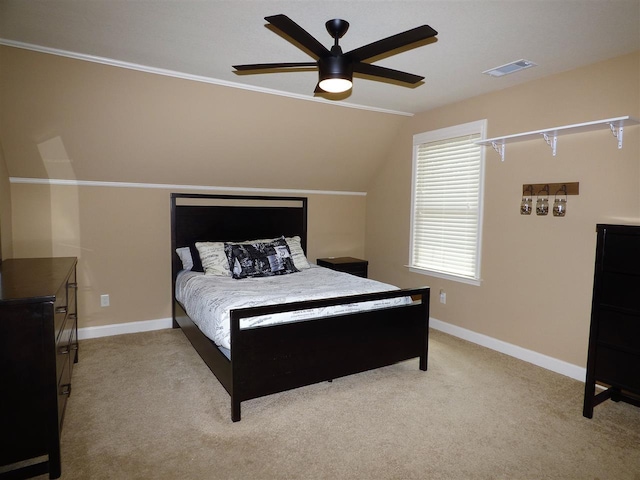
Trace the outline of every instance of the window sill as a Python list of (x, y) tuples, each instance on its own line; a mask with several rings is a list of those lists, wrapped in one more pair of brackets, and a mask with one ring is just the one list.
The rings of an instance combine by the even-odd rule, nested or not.
[(453, 281), (477, 286), (481, 286), (481, 279), (477, 279), (449, 274), (441, 272), (424, 269), (408, 265), (405, 265), (411, 272), (420, 274), (449, 280)]

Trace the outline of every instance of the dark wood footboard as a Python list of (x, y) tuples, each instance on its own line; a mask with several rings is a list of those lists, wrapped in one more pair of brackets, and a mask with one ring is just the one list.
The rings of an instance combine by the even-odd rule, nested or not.
[[(231, 334), (232, 352), (230, 360), (202, 333), (186, 314), (178, 302), (175, 307), (176, 321), (201, 357), (231, 396), (231, 416), (233, 421), (241, 420), (241, 402), (259, 397), (390, 365), (414, 358), (419, 358), (419, 369), (427, 371), (429, 324), (429, 288), (420, 288), (288, 304), (231, 310)], [(261, 315), (380, 299), (406, 296), (414, 298), (414, 303), (367, 311), (273, 325), (240, 329), (241, 319)]]

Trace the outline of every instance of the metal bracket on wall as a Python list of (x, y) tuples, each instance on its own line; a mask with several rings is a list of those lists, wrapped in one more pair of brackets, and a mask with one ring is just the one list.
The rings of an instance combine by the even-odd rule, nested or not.
[(500, 155), (501, 159), (501, 161), (504, 161), (505, 151), (505, 146), (504, 142), (500, 144), (498, 142), (492, 141), (491, 144), (494, 150)]
[(557, 134), (555, 134), (550, 138), (548, 134), (543, 132), (543, 136), (546, 143), (551, 147), (553, 156), (556, 156), (557, 150)]
[(618, 126), (616, 130), (616, 126), (614, 123), (610, 123), (609, 125), (612, 133), (614, 137), (618, 138), (618, 149), (622, 149), (623, 143), (623, 125), (621, 122)]

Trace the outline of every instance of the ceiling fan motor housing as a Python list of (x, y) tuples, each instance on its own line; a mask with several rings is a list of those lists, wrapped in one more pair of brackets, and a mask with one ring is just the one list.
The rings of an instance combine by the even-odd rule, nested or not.
[(318, 59), (319, 72), (320, 76), (320, 81), (330, 78), (342, 78), (347, 80), (351, 80), (353, 75), (353, 69), (352, 64), (346, 56), (329, 56), (327, 57), (322, 57)]

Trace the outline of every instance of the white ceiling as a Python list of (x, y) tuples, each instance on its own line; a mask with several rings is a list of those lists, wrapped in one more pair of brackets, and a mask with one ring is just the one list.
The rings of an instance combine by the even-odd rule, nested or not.
[[(438, 31), (437, 42), (377, 60), (375, 64), (425, 76), (424, 84), (413, 88), (355, 77), (352, 91), (342, 102), (392, 111), (414, 113), (628, 53), (640, 49), (640, 0), (515, 0), (325, 1), (108, 0), (0, 0), (0, 43), (46, 51), (138, 68), (161, 69), (218, 83), (311, 98), (317, 81), (317, 72), (297, 72), (239, 75), (232, 70), (234, 64), (311, 61), (311, 57), (265, 26), (264, 16), (285, 14), (329, 48), (333, 43), (323, 24), (330, 18), (343, 18), (351, 24), (350, 29), (340, 42), (344, 52), (426, 23)], [(539, 66), (500, 78), (492, 78), (480, 72), (520, 59), (531, 60)]]

